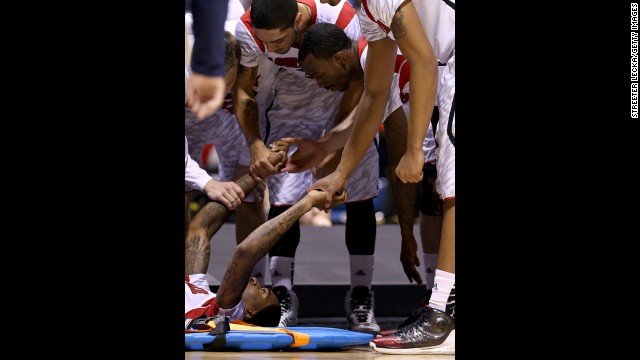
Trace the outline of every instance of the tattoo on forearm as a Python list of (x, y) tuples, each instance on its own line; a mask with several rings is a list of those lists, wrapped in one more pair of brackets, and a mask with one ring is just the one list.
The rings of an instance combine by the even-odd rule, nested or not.
[(395, 14), (391, 24), (391, 29), (395, 38), (397, 39), (401, 39), (405, 37), (407, 33), (407, 28), (405, 24), (404, 23), (403, 17), (404, 15), (402, 9), (399, 9)]
[(254, 241), (259, 253), (266, 254), (285, 233), (299, 220), (301, 216), (305, 214), (311, 207), (304, 199), (294, 205), (289, 209), (280, 215), (263, 224), (251, 234), (247, 240), (250, 238)]
[(223, 299), (226, 291), (230, 291), (232, 293), (236, 293), (244, 291), (244, 287), (246, 287), (246, 283), (242, 285), (242, 289), (239, 289), (240, 284), (238, 284), (238, 281), (235, 281), (236, 277), (235, 275), (238, 265), (237, 263), (233, 262), (229, 264), (221, 282), (219, 289), (216, 295), (219, 299)]
[(194, 220), (206, 233), (207, 236), (212, 237), (222, 225), (231, 212), (231, 211), (222, 204), (217, 202), (209, 202), (199, 211)]
[(239, 75), (241, 78), (248, 79), (255, 78), (257, 74), (257, 67), (247, 67), (240, 65), (240, 70)]
[(202, 237), (202, 234), (191, 234), (185, 243), (185, 275), (201, 273), (206, 273), (208, 266), (210, 251), (210, 247), (207, 245), (209, 240)]
[[(241, 100), (242, 108), (242, 112), (245, 120), (244, 121), (245, 125), (255, 132), (259, 131), (257, 127), (258, 125), (259, 113), (258, 106), (255, 99), (247, 98)], [(252, 145), (258, 138), (250, 138), (252, 139), (247, 139), (248, 145)]]

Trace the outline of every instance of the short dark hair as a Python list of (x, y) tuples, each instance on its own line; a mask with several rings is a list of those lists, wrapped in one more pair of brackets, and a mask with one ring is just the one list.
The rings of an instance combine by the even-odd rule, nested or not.
[(225, 30), (225, 37), (224, 35), (225, 43), (225, 72), (230, 71), (233, 67), (237, 68), (240, 62), (241, 54), (241, 50), (240, 45), (237, 39), (229, 32)]
[(253, 0), (250, 9), (250, 17), (252, 25), (255, 28), (267, 30), (277, 29), (282, 30), (293, 27), (298, 10), (298, 4), (296, 0)]
[(307, 31), (298, 53), (298, 60), (303, 61), (310, 54), (319, 59), (329, 59), (339, 51), (350, 48), (352, 40), (346, 35), (344, 31), (334, 24), (330, 23), (318, 23), (311, 26)]
[(280, 319), (281, 315), (280, 304), (279, 303), (267, 307), (259, 311), (247, 322), (258, 326), (271, 327), (278, 326)]

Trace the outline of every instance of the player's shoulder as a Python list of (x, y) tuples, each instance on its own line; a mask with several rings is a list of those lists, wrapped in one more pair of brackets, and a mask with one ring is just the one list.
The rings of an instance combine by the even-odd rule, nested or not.
[(356, 17), (355, 10), (348, 0), (342, 0), (338, 5), (334, 6), (327, 4), (320, 3), (319, 0), (306, 0), (309, 1), (315, 2), (316, 12), (315, 16), (317, 22), (328, 22), (335, 23), (340, 20), (344, 21), (345, 20), (349, 21)]

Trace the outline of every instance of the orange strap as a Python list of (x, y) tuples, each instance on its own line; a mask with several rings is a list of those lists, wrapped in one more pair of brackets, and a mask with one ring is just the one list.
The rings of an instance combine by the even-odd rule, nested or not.
[[(309, 344), (310, 340), (310, 336), (304, 333), (293, 331), (284, 328), (278, 327), (272, 328), (262, 327), (250, 324), (245, 322), (241, 320), (234, 320), (229, 324), (231, 330), (247, 331), (252, 332), (280, 332), (285, 333), (292, 336), (294, 340), (293, 344), (290, 345), (290, 347), (298, 347), (303, 346)], [(213, 321), (209, 321), (207, 325), (215, 329), (215, 324)]]

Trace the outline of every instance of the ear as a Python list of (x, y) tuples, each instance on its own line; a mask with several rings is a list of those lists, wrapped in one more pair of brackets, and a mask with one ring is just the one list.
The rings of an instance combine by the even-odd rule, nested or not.
[(333, 56), (334, 60), (340, 67), (344, 68), (347, 62), (347, 56), (345, 52), (343, 51), (339, 51)]
[(294, 31), (297, 32), (301, 29), (302, 21), (302, 13), (300, 12), (298, 12), (295, 18), (294, 23)]

